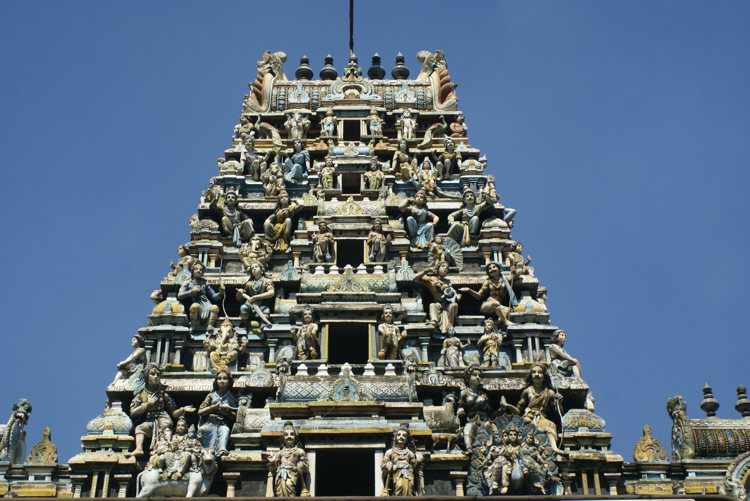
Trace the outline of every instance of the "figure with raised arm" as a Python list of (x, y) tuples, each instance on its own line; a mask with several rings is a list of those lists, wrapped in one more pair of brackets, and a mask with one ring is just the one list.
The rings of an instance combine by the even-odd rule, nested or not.
[(218, 293), (211, 287), (203, 277), (205, 272), (205, 265), (199, 261), (195, 261), (191, 267), (191, 278), (185, 280), (181, 285), (178, 295), (178, 300), (189, 303), (189, 310), (191, 331), (196, 331), (200, 325), (206, 324), (208, 332), (213, 330), (219, 314), (219, 308), (217, 304), (224, 298), (225, 288), (221, 283)]

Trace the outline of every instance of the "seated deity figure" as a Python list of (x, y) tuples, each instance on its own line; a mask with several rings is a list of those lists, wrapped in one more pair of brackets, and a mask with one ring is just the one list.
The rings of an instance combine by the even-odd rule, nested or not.
[(249, 332), (251, 328), (251, 322), (256, 321), (263, 325), (272, 325), (268, 317), (271, 312), (272, 303), (275, 295), (275, 289), (272, 280), (264, 276), (264, 265), (258, 260), (251, 262), (249, 269), (251, 277), (242, 288), (238, 289), (236, 295), (236, 300), (241, 303), (240, 310), (240, 316), (243, 325)]
[(278, 202), (274, 211), (264, 222), (265, 238), (271, 242), (274, 251), (285, 251), (288, 249), (293, 225), (292, 224), (293, 217), (302, 207), (296, 203), (291, 202), (288, 193), (283, 189), (279, 194)]
[(175, 429), (170, 440), (166, 440), (163, 436), (154, 446), (150, 463), (159, 470), (159, 476), (162, 480), (175, 479), (182, 479), (189, 470), (196, 469), (200, 466), (200, 456), (196, 453), (194, 444), (188, 433), (188, 425), (184, 416), (178, 419), (175, 425)]
[(406, 141), (402, 139), (398, 143), (398, 148), (393, 157), (391, 168), (397, 178), (404, 182), (410, 182), (417, 165), (417, 160), (416, 156), (409, 155), (408, 146)]
[(238, 410), (236, 397), (232, 391), (233, 379), (229, 369), (223, 368), (216, 374), (213, 384), (213, 391), (208, 394), (198, 409), (199, 420), (199, 434), (202, 447), (206, 449), (212, 449), (219, 458), (228, 453), (227, 447), (231, 426), (236, 416)]
[(452, 239), (463, 247), (471, 245), (471, 238), (478, 235), (481, 225), (481, 218), (485, 212), (491, 209), (492, 205), (486, 202), (476, 203), (476, 194), (467, 186), (463, 191), (461, 208), (451, 213), (448, 217), (449, 229), (446, 236)]
[(435, 170), (429, 157), (426, 155), (415, 175), (416, 182), (429, 196), (434, 198), (436, 196), (437, 182), (437, 176)]
[(191, 278), (187, 279), (182, 283), (177, 296), (180, 301), (189, 303), (189, 311), (191, 331), (196, 331), (200, 325), (206, 325), (206, 329), (209, 331), (213, 330), (219, 313), (219, 308), (216, 303), (220, 302), (224, 298), (225, 288), (223, 284), (219, 287), (218, 293), (211, 287), (203, 277), (205, 270), (205, 266), (201, 261), (196, 261), (191, 268)]
[(413, 199), (409, 198), (403, 200), (399, 206), (399, 210), (406, 215), (406, 232), (411, 241), (412, 245), (420, 249), (428, 247), (432, 241), (435, 233), (434, 229), (440, 219), (437, 215), (429, 211), (426, 202), (427, 195), (424, 189), (418, 190)]
[(335, 252), (334, 245), (335, 243), (333, 234), (330, 230), (326, 221), (320, 221), (318, 225), (319, 231), (312, 235), (313, 251), (313, 261), (320, 263), (335, 261)]
[(413, 281), (426, 287), (432, 296), (433, 301), (429, 306), (429, 314), (431, 322), (434, 328), (445, 335), (450, 328), (454, 327), (455, 318), (458, 312), (458, 301), (460, 301), (461, 295), (456, 293), (447, 277), (449, 266), (447, 262), (440, 261), (435, 264), (433, 268), (426, 268), (414, 275)]
[(383, 307), (382, 318), (382, 323), (378, 324), (377, 329), (379, 336), (380, 334), (381, 347), (378, 353), (378, 358), (381, 359), (395, 360), (400, 358), (400, 349), (406, 337), (406, 332), (401, 330), (394, 322), (394, 315), (392, 307), (389, 304)]
[(302, 319), (302, 325), (299, 327), (294, 326), (291, 330), (292, 334), (297, 346), (297, 359), (301, 360), (314, 359), (318, 359), (318, 336), (319, 326), (313, 322), (313, 310), (308, 306), (303, 310)]
[(238, 197), (236, 191), (232, 189), (228, 189), (225, 195), (223, 207), (217, 199), (210, 203), (211, 210), (221, 213), (221, 224), (222, 234), (232, 238), (232, 243), (235, 247), (239, 247), (241, 243), (249, 240), (255, 232), (252, 221), (249, 216), (240, 210), (238, 206)]
[(209, 359), (212, 371), (216, 372), (225, 367), (230, 366), (235, 363), (240, 355), (245, 351), (247, 343), (247, 339), (239, 340), (235, 329), (229, 319), (225, 319), (222, 323), (217, 331), (215, 331), (203, 341), (204, 347), (209, 355)]
[(162, 438), (169, 442), (171, 438), (171, 431), (173, 420), (182, 417), (185, 413), (194, 412), (195, 408), (191, 406), (178, 407), (170, 395), (165, 391), (165, 387), (161, 382), (161, 369), (153, 364), (141, 373), (141, 377), (137, 382), (133, 391), (133, 399), (130, 406), (130, 415), (134, 422), (140, 421), (135, 428), (135, 449), (127, 455), (136, 457), (145, 455), (144, 445), (147, 438), (151, 440), (151, 444), (155, 445)]
[(495, 328), (494, 321), (490, 318), (484, 319), (484, 331), (477, 343), (478, 347), (482, 350), (482, 366), (487, 368), (494, 367), (499, 367), (500, 347), (503, 341), (503, 337), (502, 332), (498, 332)]
[(265, 171), (267, 166), (266, 156), (255, 149), (255, 132), (250, 132), (242, 135), (241, 137), (243, 148), (241, 149), (240, 162), (244, 167), (244, 173), (249, 176), (254, 180), (259, 180)]
[(333, 189), (335, 185), (335, 180), (337, 172), (332, 157), (328, 156), (327, 155), (324, 166), (321, 168), (319, 176), (320, 176), (320, 185), (325, 189)]
[(402, 424), (393, 434), (393, 446), (385, 452), (381, 461), (381, 467), (384, 488), (380, 495), (384, 497), (393, 496), (416, 496), (422, 494), (422, 486), (420, 485), (418, 471), (423, 461), (422, 455), (416, 452), (407, 424)]
[(337, 132), (337, 121), (335, 117), (332, 109), (328, 109), (324, 118), (322, 118), (320, 124), (321, 132), (321, 136), (325, 136), (330, 137), (336, 136)]
[(308, 483), (309, 465), (306, 453), (299, 443), (298, 435), (292, 422), (285, 422), (281, 438), (281, 449), (276, 453), (271, 454), (268, 459), (269, 467), (273, 476), (273, 496), (278, 497), (309, 497)]
[(483, 283), (479, 291), (475, 291), (467, 287), (460, 288), (459, 292), (465, 293), (477, 300), (483, 301), (480, 307), (480, 312), (485, 315), (495, 315), (498, 319), (500, 326), (516, 325), (507, 318), (511, 306), (503, 306), (503, 302), (512, 290), (507, 282), (502, 275), (501, 269), (498, 263), (492, 262), (486, 265), (487, 278)]
[(369, 252), (369, 258), (370, 262), (384, 262), (386, 258), (387, 243), (391, 241), (391, 235), (384, 235), (382, 227), (382, 222), (378, 217), (374, 222), (371, 230), (367, 237), (367, 241)]
[(516, 242), (512, 251), (505, 252), (504, 255), (505, 262), (511, 270), (511, 276), (514, 280), (519, 277), (524, 276), (534, 276), (534, 271), (533, 267), (529, 266), (531, 262), (531, 256), (529, 256), (524, 260), (522, 255), (523, 253), (523, 246), (520, 242)]
[(250, 121), (248, 117), (244, 115), (239, 116), (239, 122), (234, 128), (234, 133), (236, 138), (241, 138), (243, 134), (249, 134), (253, 129), (253, 125)]
[(456, 121), (450, 124), (450, 137), (455, 138), (461, 138), (466, 137), (468, 129), (467, 125), (465, 123), (465, 118), (463, 114), (460, 114), (456, 117)]
[(378, 157), (373, 156), (370, 161), (369, 171), (364, 172), (365, 186), (366, 190), (379, 190), (382, 186), (385, 175), (381, 169), (380, 163), (377, 158)]
[(145, 366), (146, 358), (145, 339), (139, 334), (135, 334), (131, 339), (131, 347), (133, 348), (133, 352), (126, 358), (117, 364), (118, 371), (112, 383), (113, 384), (122, 379), (128, 378), (141, 372)]
[(548, 349), (551, 360), (551, 366), (556, 368), (557, 372), (564, 376), (568, 377), (573, 376), (579, 378), (581, 377), (580, 364), (578, 360), (569, 355), (563, 347), (566, 340), (566, 334), (564, 330), (558, 329), (553, 334), (551, 339), (552, 343)]
[(301, 183), (307, 179), (310, 169), (310, 155), (307, 149), (304, 148), (304, 142), (300, 139), (295, 139), (293, 145), (293, 152), (284, 161), (284, 179), (287, 183), (294, 184)]
[(447, 136), (444, 140), (444, 152), (438, 157), (437, 168), (437, 175), (438, 179), (448, 179), (453, 177), (453, 172), (456, 168), (460, 168), (462, 157), (460, 152), (456, 150), (456, 145), (454, 140)]
[(306, 139), (307, 132), (310, 126), (310, 120), (299, 112), (295, 112), (292, 114), (288, 114), (284, 126), (287, 131), (289, 140), (298, 140), (305, 141)]
[(402, 114), (400, 118), (397, 123), (397, 127), (401, 133), (401, 138), (405, 140), (410, 140), (415, 138), (415, 132), (417, 124), (415, 119), (411, 116), (411, 111), (407, 109)]
[(284, 183), (283, 172), (278, 163), (274, 160), (261, 177), (261, 181), (263, 185), (266, 196), (275, 196), (284, 190)]

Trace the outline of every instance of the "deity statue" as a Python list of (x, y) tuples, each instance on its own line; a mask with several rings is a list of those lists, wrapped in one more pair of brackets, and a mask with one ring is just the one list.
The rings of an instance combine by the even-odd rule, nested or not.
[(368, 233), (367, 241), (369, 252), (369, 262), (384, 262), (386, 258), (387, 243), (391, 241), (391, 235), (386, 236), (383, 232), (381, 219), (376, 218), (369, 234)]
[(282, 191), (284, 191), (284, 174), (278, 162), (273, 161), (261, 177), (261, 181), (263, 185), (266, 196), (276, 196)]
[(243, 265), (244, 272), (250, 271), (250, 267), (253, 262), (257, 261), (264, 265), (271, 259), (273, 251), (272, 245), (267, 241), (262, 238), (259, 234), (256, 234), (251, 237), (250, 241), (241, 245), (238, 254)]
[(566, 334), (564, 330), (558, 329), (553, 334), (551, 339), (552, 343), (548, 349), (551, 361), (551, 366), (561, 375), (568, 377), (573, 376), (577, 378), (581, 378), (580, 365), (577, 359), (570, 356), (563, 347), (566, 340)]
[(253, 125), (250, 121), (248, 117), (243, 114), (239, 118), (239, 122), (234, 128), (234, 134), (236, 138), (241, 138), (243, 134), (249, 134), (253, 129)]
[(145, 366), (146, 360), (145, 339), (139, 334), (135, 334), (131, 339), (131, 347), (133, 348), (133, 352), (126, 358), (117, 364), (118, 371), (112, 383), (114, 384), (121, 379), (128, 378), (141, 372)]
[(409, 140), (414, 139), (417, 124), (415, 119), (411, 115), (411, 111), (407, 109), (408, 110), (404, 110), (400, 118), (397, 122), (397, 127), (401, 133), (401, 139), (405, 140)]
[(191, 278), (187, 279), (182, 283), (177, 296), (180, 301), (189, 303), (189, 314), (191, 331), (196, 331), (200, 325), (206, 323), (206, 330), (210, 331), (214, 329), (219, 312), (219, 308), (216, 304), (224, 298), (225, 288), (223, 284), (219, 287), (218, 293), (211, 287), (203, 277), (205, 272), (205, 266), (201, 261), (196, 261), (191, 267)]
[(460, 152), (456, 150), (456, 145), (454, 140), (449, 137), (444, 137), (444, 152), (438, 157), (437, 168), (437, 177), (440, 179), (449, 179), (452, 175), (452, 171), (455, 168), (460, 168), (462, 157)]
[(264, 265), (259, 261), (252, 261), (249, 268), (252, 277), (247, 281), (243, 287), (238, 289), (236, 295), (236, 300), (242, 303), (240, 310), (240, 317), (243, 325), (249, 332), (251, 328), (251, 322), (256, 321), (264, 325), (271, 325), (271, 321), (268, 319), (273, 303), (273, 299), (275, 295), (275, 289), (272, 280), (264, 276)]
[(236, 247), (240, 247), (241, 243), (249, 240), (251, 236), (255, 233), (252, 221), (249, 216), (240, 210), (238, 206), (238, 197), (236, 191), (230, 188), (225, 194), (223, 206), (216, 200), (212, 201), (210, 205), (211, 210), (221, 213), (221, 226), (222, 234), (232, 238), (232, 244)]
[(369, 135), (375, 137), (383, 137), (382, 124), (382, 120), (379, 116), (375, 108), (371, 108), (370, 113), (367, 120)]
[(321, 169), (319, 174), (320, 184), (324, 189), (333, 189), (335, 185), (335, 179), (337, 172), (332, 157), (326, 156), (324, 165)]
[(489, 494), (507, 494), (510, 481), (510, 474), (512, 470), (513, 452), (513, 444), (517, 439), (516, 437), (518, 433), (514, 426), (511, 430), (515, 435), (511, 443), (509, 427), (498, 433), (494, 433), (492, 437), (492, 444), (480, 466), (485, 468), (484, 473), (486, 482), (489, 487)]
[(512, 290), (502, 274), (499, 263), (492, 262), (486, 265), (487, 278), (483, 283), (479, 291), (475, 291), (467, 287), (459, 288), (460, 292), (468, 294), (475, 299), (484, 301), (480, 307), (480, 312), (485, 315), (496, 315), (501, 326), (516, 325), (508, 320), (507, 316), (510, 311), (510, 306), (506, 306), (502, 304), (505, 299)]
[(287, 114), (287, 119), (284, 124), (284, 126), (288, 134), (288, 140), (298, 140), (305, 141), (306, 139), (307, 132), (310, 126), (310, 120), (299, 112), (295, 112), (292, 114)]
[(294, 326), (291, 330), (294, 339), (297, 345), (297, 359), (301, 360), (314, 359), (318, 359), (318, 336), (319, 326), (313, 322), (313, 310), (308, 306), (304, 308), (302, 315), (302, 325), (299, 327)]
[(327, 136), (331, 137), (337, 135), (337, 121), (335, 117), (332, 109), (328, 109), (324, 118), (321, 119), (320, 124), (321, 132), (320, 136)]
[(216, 372), (225, 367), (230, 366), (236, 362), (240, 354), (245, 351), (247, 343), (247, 339), (239, 340), (235, 329), (229, 319), (225, 319), (217, 330), (208, 336), (203, 342), (204, 347), (209, 355), (209, 359), (212, 371)]
[(443, 261), (438, 261), (433, 268), (426, 268), (413, 276), (413, 281), (418, 284), (424, 285), (432, 295), (433, 301), (429, 306), (429, 314), (431, 322), (434, 328), (444, 334), (446, 334), (449, 328), (454, 327), (455, 318), (458, 312), (458, 301), (460, 301), (461, 295), (456, 293), (447, 277), (449, 266), (447, 262)]
[(295, 139), (293, 143), (293, 151), (284, 161), (284, 179), (287, 183), (296, 184), (303, 182), (307, 179), (310, 168), (310, 155), (307, 149), (304, 148), (304, 142), (300, 139)]
[(512, 251), (504, 252), (505, 260), (511, 271), (511, 276), (513, 280), (522, 276), (533, 276), (534, 274), (533, 268), (528, 265), (531, 263), (531, 257), (529, 256), (524, 260), (522, 255), (523, 251), (523, 247), (520, 242), (516, 242)]
[(463, 191), (461, 208), (451, 213), (448, 217), (449, 229), (447, 233), (447, 237), (451, 238), (463, 247), (470, 246), (472, 236), (478, 236), (480, 228), (480, 218), (484, 213), (492, 208), (492, 204), (486, 202), (476, 203), (476, 194), (467, 186)]
[(382, 318), (382, 323), (378, 324), (377, 329), (381, 342), (381, 347), (378, 353), (378, 358), (381, 359), (393, 360), (400, 359), (400, 349), (406, 337), (406, 332), (401, 330), (394, 322), (394, 315), (392, 307), (389, 304), (383, 307)]
[(411, 241), (412, 245), (420, 249), (428, 247), (434, 237), (434, 229), (439, 220), (438, 216), (428, 210), (426, 199), (426, 192), (422, 189), (418, 190), (413, 199), (407, 198), (402, 201), (399, 206), (399, 210), (406, 215), (406, 232)]
[(189, 270), (190, 267), (195, 260), (191, 253), (186, 243), (182, 245), (178, 246), (177, 252), (180, 257), (176, 265), (171, 260), (169, 265), (172, 271), (167, 274), (166, 279), (168, 281), (172, 281), (185, 270)]
[(309, 466), (306, 453), (299, 443), (298, 436), (292, 422), (286, 422), (282, 431), (281, 448), (278, 452), (270, 455), (268, 459), (270, 469), (273, 475), (273, 497), (310, 497), (310, 493), (307, 487), (308, 483)]
[(379, 495), (383, 497), (394, 496), (416, 496), (422, 494), (422, 485), (420, 468), (423, 462), (422, 454), (417, 453), (407, 424), (403, 424), (393, 433), (393, 446), (386, 451), (381, 461), (381, 467), (384, 489)]
[(504, 338), (502, 332), (498, 332), (495, 328), (494, 321), (490, 318), (484, 319), (484, 331), (477, 343), (478, 347), (482, 350), (482, 367), (499, 367), (500, 346), (501, 346)]
[(244, 167), (244, 173), (256, 181), (260, 179), (266, 169), (266, 156), (255, 150), (255, 132), (250, 132), (241, 134), (242, 146), (240, 149), (240, 159), (241, 163)]
[(463, 378), (465, 385), (459, 396), (457, 415), (463, 426), (463, 438), (466, 452), (470, 455), (472, 451), (474, 438), (482, 422), (486, 420), (490, 411), (488, 398), (481, 384), (481, 369), (477, 364), (473, 364), (465, 369)]
[(0, 443), (0, 461), (6, 461), (12, 464), (19, 464), (23, 463), (26, 453), (25, 432), (24, 427), (28, 422), (32, 408), (31, 404), (26, 398), (21, 398), (18, 402), (13, 404), (10, 416), (4, 429)]
[(213, 391), (208, 394), (198, 409), (199, 423), (199, 433), (201, 446), (206, 449), (212, 449), (218, 457), (228, 454), (227, 446), (231, 425), (236, 417), (238, 408), (236, 396), (232, 393), (233, 379), (229, 369), (223, 367), (215, 376), (213, 384)]
[(463, 358), (463, 352), (466, 347), (470, 346), (470, 342), (463, 343), (456, 334), (455, 329), (452, 328), (447, 331), (447, 336), (442, 345), (441, 354), (441, 365), (446, 368), (452, 369), (461, 368), (465, 366)]
[(278, 202), (272, 214), (264, 221), (264, 227), (265, 237), (271, 242), (274, 251), (286, 251), (288, 248), (293, 226), (292, 219), (302, 206), (290, 201), (288, 193), (283, 189), (279, 194)]
[(408, 146), (405, 138), (398, 141), (398, 148), (394, 155), (391, 163), (391, 167), (397, 178), (404, 182), (408, 182), (412, 179), (413, 173), (417, 165), (417, 157), (409, 155)]
[(377, 158), (378, 157), (373, 156), (370, 161), (370, 170), (363, 173), (367, 190), (379, 190), (382, 186), (385, 175), (381, 169), (380, 163)]
[(450, 137), (455, 138), (461, 138), (466, 137), (468, 129), (467, 125), (465, 123), (465, 116), (461, 113), (456, 117), (456, 121), (450, 124)]
[(316, 262), (321, 263), (335, 261), (335, 250), (334, 245), (335, 243), (333, 235), (328, 226), (327, 221), (320, 221), (318, 225), (319, 231), (314, 233), (311, 238), (312, 242), (313, 260)]
[(437, 176), (429, 156), (425, 156), (424, 160), (420, 165), (414, 177), (416, 182), (426, 193), (428, 195), (433, 198), (436, 196), (437, 182)]
[(133, 393), (134, 397), (130, 406), (130, 417), (135, 420), (143, 419), (135, 428), (135, 450), (127, 455), (139, 457), (145, 454), (144, 447), (146, 437), (152, 440), (149, 448), (153, 448), (162, 438), (167, 441), (171, 441), (171, 431), (173, 420), (181, 417), (186, 413), (195, 411), (194, 406), (177, 407), (171, 396), (165, 392), (165, 387), (161, 381), (161, 370), (156, 364), (151, 364), (146, 370), (142, 371)]
[(162, 437), (154, 447), (150, 463), (152, 467), (158, 468), (160, 480), (177, 480), (186, 478), (188, 470), (196, 470), (200, 467), (201, 455), (200, 445), (196, 439), (189, 436), (187, 422), (183, 415), (176, 421), (174, 433), (168, 441)]

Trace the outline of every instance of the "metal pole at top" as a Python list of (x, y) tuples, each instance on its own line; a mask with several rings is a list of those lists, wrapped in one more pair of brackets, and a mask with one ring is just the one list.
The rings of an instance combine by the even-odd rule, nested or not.
[(354, 55), (353, 28), (353, 16), (354, 0), (349, 0), (349, 42), (350, 56)]

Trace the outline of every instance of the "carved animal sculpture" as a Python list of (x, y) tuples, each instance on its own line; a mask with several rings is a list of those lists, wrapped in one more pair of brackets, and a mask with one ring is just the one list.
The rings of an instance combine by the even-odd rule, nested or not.
[(443, 405), (439, 406), (425, 406), (423, 410), (425, 421), (432, 431), (433, 442), (432, 445), (432, 450), (439, 449), (441, 445), (445, 444), (445, 451), (449, 451), (452, 445), (458, 444), (459, 432), (459, 422), (455, 412), (455, 406), (457, 398), (455, 394), (451, 392), (446, 394), (443, 400)]
[(136, 486), (137, 492), (136, 498), (143, 498), (155, 496), (178, 497), (201, 497), (209, 492), (216, 470), (216, 459), (210, 451), (203, 451), (201, 471), (189, 471), (187, 479), (180, 479), (160, 480), (158, 470), (153, 468), (138, 473)]

